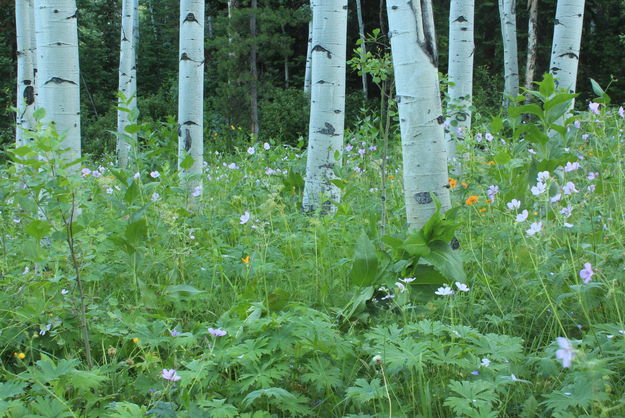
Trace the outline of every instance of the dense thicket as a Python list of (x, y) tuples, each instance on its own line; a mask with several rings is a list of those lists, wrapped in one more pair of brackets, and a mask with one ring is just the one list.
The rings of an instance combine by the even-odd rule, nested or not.
[[(307, 0), (260, 0), (258, 6), (258, 34), (254, 40), (249, 37), (249, 1), (234, 1), (230, 20), (226, 1), (206, 1), (206, 16), (212, 19), (206, 26), (206, 131), (213, 138), (225, 138), (223, 146), (235, 142), (230, 126), (241, 127), (244, 133), (250, 128), (249, 89), (249, 51), (253, 41), (258, 46), (259, 99), (261, 135), (283, 141), (297, 142), (297, 137), (306, 133), (308, 102), (302, 91), (309, 13)], [(97, 153), (113, 150), (114, 137), (105, 131), (114, 130), (119, 48), (120, 0), (78, 0), (84, 143), (86, 152)], [(141, 33), (140, 37), (138, 87), (142, 117), (155, 120), (164, 120), (175, 113), (177, 92), (178, 0), (140, 0)], [(610, 84), (615, 69), (625, 67), (625, 49), (619, 37), (625, 26), (625, 5), (622, 0), (588, 0), (586, 6), (578, 87), (582, 97), (577, 106), (585, 106), (585, 98), (591, 90), (588, 78), (592, 77), (603, 86)], [(476, 92), (475, 105), (483, 111), (498, 112), (500, 94), (503, 84), (502, 68), (503, 56), (496, 1), (481, 1), (476, 6), (476, 24), (475, 83), (481, 87)], [(0, 0), (0, 42), (10, 47), (0, 49), (0, 133), (4, 143), (12, 143), (14, 116), (10, 109), (15, 103), (16, 62), (14, 1)], [(542, 0), (539, 5), (539, 37), (537, 75), (546, 72), (549, 60), (556, 0)], [(440, 72), (446, 73), (449, 0), (438, 0), (434, 2), (440, 56)], [(380, 27), (386, 32), (384, 1), (363, 1), (364, 22), (367, 32)], [(354, 71), (348, 71), (348, 94), (347, 125), (353, 122), (361, 105), (360, 78)], [(526, 1), (517, 1), (520, 63), (524, 63), (527, 34)], [(355, 5), (350, 1), (348, 39), (348, 56), (352, 54), (358, 35)], [(625, 101), (625, 83), (619, 79), (610, 85), (610, 95), (617, 102)]]

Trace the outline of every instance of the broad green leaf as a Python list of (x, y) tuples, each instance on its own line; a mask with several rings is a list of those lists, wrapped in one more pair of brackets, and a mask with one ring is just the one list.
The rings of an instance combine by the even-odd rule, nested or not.
[(41, 240), (51, 229), (51, 225), (48, 221), (36, 219), (29, 223), (25, 229), (25, 232), (32, 236), (38, 240)]
[(132, 204), (137, 197), (138, 197), (140, 193), (140, 189), (138, 184), (137, 182), (133, 180), (131, 184), (126, 191), (124, 195), (124, 199), (127, 203)]
[(423, 233), (420, 229), (419, 231), (412, 231), (404, 241), (402, 247), (408, 254), (418, 257), (427, 255), (430, 251)]
[(180, 162), (180, 168), (186, 170), (192, 167), (194, 162), (194, 160), (192, 156), (190, 155), (186, 155), (184, 159)]
[(466, 276), (463, 267), (463, 263), (459, 251), (453, 251), (447, 242), (438, 241), (430, 243), (431, 252), (423, 258), (429, 262), (440, 272), (450, 280), (462, 282), (466, 282)]
[(195, 295), (205, 293), (205, 291), (201, 290), (189, 285), (181, 284), (179, 285), (173, 285), (165, 287), (164, 293), (170, 295), (176, 295), (182, 293), (191, 295)]
[(372, 242), (364, 232), (362, 232), (356, 243), (353, 263), (350, 275), (351, 281), (354, 285), (363, 287), (372, 285), (378, 273), (378, 260), (375, 247)]
[(125, 231), (125, 236), (129, 243), (136, 245), (140, 243), (145, 237), (147, 233), (147, 223), (145, 219), (140, 219), (140, 220), (128, 224)]

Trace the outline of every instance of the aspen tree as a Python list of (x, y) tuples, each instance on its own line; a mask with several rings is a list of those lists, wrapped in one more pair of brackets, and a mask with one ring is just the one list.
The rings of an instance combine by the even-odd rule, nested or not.
[(33, 0), (16, 0), (15, 4), (16, 20), (17, 60), (17, 101), (16, 106), (17, 110), (16, 125), (16, 144), (18, 147), (26, 143), (25, 135), (26, 131), (34, 128), (36, 124), (34, 117), (35, 103), (36, 94), (35, 89), (36, 57), (36, 49)]
[(122, 16), (120, 50), (119, 77), (119, 83), (118, 88), (120, 93), (120, 97), (118, 102), (117, 123), (117, 130), (118, 134), (117, 145), (118, 164), (122, 169), (128, 166), (131, 143), (135, 143), (137, 139), (137, 134), (126, 132), (126, 127), (132, 123), (131, 112), (136, 112), (136, 46), (137, 35), (135, 34), (136, 18), (135, 0), (122, 0)]
[(518, 53), (517, 40), (516, 17), (516, 0), (498, 0), (499, 6), (500, 20), (504, 52), (504, 93), (503, 106), (508, 107), (510, 103), (510, 98), (517, 98), (519, 91), (519, 76)]
[(436, 210), (433, 194), (441, 201), (443, 211), (451, 208), (448, 186), (447, 154), (444, 136), (442, 109), (439, 91), (438, 60), (431, 0), (387, 0), (387, 8), (400, 124), (403, 162), (404, 192), (407, 220), (409, 229), (420, 229)]

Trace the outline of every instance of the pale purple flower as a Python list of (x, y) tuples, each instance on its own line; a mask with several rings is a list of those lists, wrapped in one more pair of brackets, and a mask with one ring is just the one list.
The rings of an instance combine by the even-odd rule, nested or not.
[(511, 201), (507, 203), (507, 206), (509, 210), (518, 210), (520, 207), (521, 203), (520, 201), (516, 199), (512, 199)]
[(580, 137), (584, 140), (587, 140), (589, 138), (589, 134), (584, 134)]
[(598, 172), (589, 172), (587, 178), (589, 180), (593, 180), (600, 176)]
[(62, 289), (60, 293), (63, 295), (65, 295), (69, 293), (70, 292), (66, 289)]
[(249, 221), (250, 217), (250, 213), (247, 211), (245, 211), (243, 215), (240, 216), (240, 223), (241, 225), (245, 224)]
[(475, 138), (476, 142), (480, 143), (482, 141), (483, 137), (481, 133), (477, 133), (475, 136)]
[(170, 335), (173, 337), (178, 336), (183, 334), (175, 329), (170, 331)]
[(231, 163), (227, 165), (227, 168), (231, 170), (234, 170), (240, 168), (235, 164), (237, 163)]
[(359, 148), (358, 150), (358, 154), (359, 153), (361, 157), (365, 155), (364, 154), (366, 153), (366, 150), (363, 148)]
[(364, 173), (364, 169), (363, 171), (359, 166), (354, 166), (353, 169), (356, 173), (360, 174)]
[(276, 174), (276, 171), (269, 167), (267, 167), (265, 171), (266, 176), (267, 175), (271, 175)]
[(621, 106), (620, 108), (619, 106), (618, 113), (621, 118), (625, 118), (625, 109)]
[(459, 291), (464, 292), (469, 292), (470, 290), (470, 289), (466, 284), (459, 282), (455, 282), (455, 284)]
[(405, 292), (406, 288), (404, 284), (400, 282), (395, 282), (395, 285), (398, 289), (399, 287), (400, 293), (401, 293)]
[(560, 349), (556, 351), (556, 358), (561, 361), (564, 368), (570, 368), (575, 355), (571, 342), (566, 338), (562, 337), (558, 337), (557, 342)]
[(567, 222), (566, 222), (562, 224), (564, 225), (563, 226), (567, 228), (572, 228), (574, 225)]
[(580, 129), (581, 127), (581, 122), (579, 120), (575, 120), (574, 125), (577, 129)]
[(451, 287), (447, 286), (443, 286), (445, 287), (439, 287), (434, 293), (437, 295), (443, 296), (447, 296), (455, 294)]
[(39, 335), (43, 336), (51, 329), (52, 325), (53, 324), (47, 324), (45, 327), (40, 330)]
[(161, 375), (162, 378), (166, 380), (172, 381), (174, 382), (180, 380), (181, 378), (177, 373), (175, 369), (163, 369)]
[(545, 192), (546, 190), (546, 184), (541, 182), (539, 182), (535, 185), (537, 186), (532, 186), (531, 191), (534, 196), (538, 196)]
[(374, 145), (369, 147), (369, 151), (375, 151), (377, 150), (377, 146)]
[(483, 367), (489, 367), (491, 363), (491, 361), (487, 358), (482, 358), (481, 361), (480, 365)]
[(572, 182), (567, 182), (566, 184), (562, 189), (565, 195), (570, 195), (570, 194), (579, 192), (579, 190), (577, 190), (575, 184)]
[(106, 193), (108, 194), (112, 194), (113, 193), (113, 189), (109, 187), (109, 188), (106, 189)]
[(254, 147), (250, 147), (247, 149), (247, 153), (250, 155), (256, 154), (255, 153), (255, 149)]
[(91, 170), (88, 168), (82, 168), (81, 173), (83, 178), (84, 177), (85, 177), (89, 175), (90, 173), (91, 175)]
[(523, 210), (520, 214), (517, 214), (516, 218), (516, 222), (523, 222), (527, 219), (529, 214), (527, 210)]
[(160, 194), (156, 192), (154, 192), (151, 197), (151, 201), (154, 202), (156, 202), (160, 200)]
[(542, 222), (536, 222), (531, 224), (529, 229), (526, 230), (526, 232), (528, 236), (532, 236), (541, 231), (541, 230), (543, 226)]
[(568, 206), (561, 209), (560, 213), (566, 217), (564, 218), (567, 218), (571, 216), (573, 208), (569, 205)]
[(98, 178), (102, 176), (102, 175), (99, 170), (94, 170), (93, 172), (92, 170), (92, 175), (94, 178)]
[(475, 376), (478, 376), (479, 375), (479, 371), (475, 370), (476, 371), (472, 371), (471, 374)]
[(199, 185), (194, 188), (192, 193), (192, 197), (199, 197), (202, 193), (202, 187), (203, 186)]
[(495, 198), (495, 196), (498, 192), (499, 191), (499, 187), (496, 185), (491, 185), (487, 191), (488, 198), (492, 201), (494, 202)]
[(564, 168), (564, 172), (569, 172), (574, 171), (580, 168), (581, 167), (579, 163), (580, 162), (567, 162)]
[(485, 138), (488, 142), (491, 142), (494, 138), (492, 134), (490, 133), (486, 133)]
[(153, 171), (149, 173), (152, 178), (156, 178), (160, 177), (160, 173), (157, 171)]
[(218, 337), (222, 337), (226, 335), (227, 335), (227, 331), (223, 330), (220, 328), (214, 329), (209, 327), (208, 330), (209, 333), (214, 336)]
[(349, 152), (353, 149), (353, 146), (350, 144), (348, 144), (345, 148), (346, 151)]
[(536, 151), (534, 149), (530, 148), (529, 147), (528, 152), (531, 154), (536, 154)]
[(591, 102), (589, 105), (589, 110), (593, 112), (594, 114), (599, 115), (600, 113), (599, 109), (600, 105), (599, 103)]
[(589, 184), (591, 185), (587, 186), (587, 190), (590, 192), (594, 192), (596, 188), (596, 185), (594, 184)]
[(263, 145), (264, 150), (268, 151), (268, 149), (269, 151), (271, 147), (269, 143), (267, 142), (266, 141)]
[(580, 270), (579, 274), (580, 278), (584, 280), (584, 284), (588, 284), (591, 280), (592, 282), (592, 277), (594, 274), (591, 263), (584, 263), (584, 269)]
[(140, 178), (140, 174), (141, 173), (137, 172), (133, 175), (133, 177), (135, 180)]
[(550, 177), (550, 172), (548, 171), (542, 171), (537, 174), (537, 182), (542, 182), (540, 183), (547, 181)]
[(559, 193), (550, 198), (550, 202), (552, 203), (556, 203), (556, 202), (560, 201), (562, 196), (561, 193)]

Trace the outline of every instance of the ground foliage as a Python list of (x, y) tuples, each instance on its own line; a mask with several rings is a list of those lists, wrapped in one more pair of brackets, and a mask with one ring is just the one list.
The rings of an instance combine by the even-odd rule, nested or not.
[[(391, 151), (384, 184), (387, 203), (382, 205), (380, 122), (373, 113), (363, 114), (348, 134), (343, 166), (335, 183), (344, 191), (336, 216), (302, 215), (300, 208), (306, 154), (302, 144), (291, 146), (255, 140), (236, 127), (225, 125), (212, 136), (232, 135), (232, 152), (207, 151), (202, 190), (181, 187), (175, 159), (177, 135), (174, 121), (131, 125), (141, 138), (131, 170), (117, 170), (110, 162), (84, 159), (68, 166), (60, 157), (58, 135), (40, 129), (31, 145), (7, 151), (12, 163), (3, 167), (0, 182), (1, 210), (0, 412), (6, 416), (212, 416), (216, 417), (323, 416), (621, 416), (623, 409), (625, 338), (623, 278), (624, 262), (623, 109), (609, 106), (609, 97), (595, 84), (596, 97), (587, 111), (576, 114), (559, 126), (571, 96), (556, 91), (549, 76), (531, 93), (533, 104), (522, 104), (478, 127), (459, 148), (465, 162), (462, 176), (449, 179), (455, 209), (434, 216), (422, 230), (406, 233), (397, 128), (390, 129)], [(389, 214), (383, 235), (380, 223), (383, 206)]]

